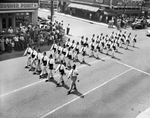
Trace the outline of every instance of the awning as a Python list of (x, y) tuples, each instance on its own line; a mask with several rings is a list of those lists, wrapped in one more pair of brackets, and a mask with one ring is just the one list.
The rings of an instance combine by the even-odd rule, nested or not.
[(95, 7), (87, 5), (78, 4), (74, 3), (70, 3), (68, 6), (68, 7), (73, 8), (81, 9), (89, 11), (96, 12), (99, 10), (99, 7)]
[(112, 16), (116, 16), (116, 13), (114, 11), (110, 10), (104, 10), (104, 15)]

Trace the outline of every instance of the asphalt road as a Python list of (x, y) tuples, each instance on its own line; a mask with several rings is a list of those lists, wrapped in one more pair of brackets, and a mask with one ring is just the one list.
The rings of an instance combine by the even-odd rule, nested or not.
[[(135, 48), (129, 46), (129, 50), (119, 49), (119, 53), (115, 54), (116, 59), (112, 59), (111, 57), (104, 54), (100, 55), (101, 59), (97, 60), (93, 58), (86, 57), (87, 64), (81, 64), (77, 63), (77, 67), (79, 72), (79, 77), (80, 82), (77, 83), (78, 91), (75, 92), (67, 96), (67, 90), (71, 82), (65, 78), (66, 86), (56, 87), (55, 81), (51, 82), (45, 82), (45, 79), (39, 79), (37, 75), (34, 75), (26, 69), (24, 69), (26, 62), (26, 57), (22, 57), (5, 61), (0, 61), (0, 117), (3, 118), (101, 118), (135, 118), (140, 112), (144, 110), (150, 106), (150, 89), (149, 85), (150, 81), (150, 69), (149, 65), (150, 55), (149, 49), (150, 51), (150, 38), (146, 37), (145, 34), (146, 30), (138, 30), (132, 31), (131, 29), (127, 29), (127, 33), (131, 32), (132, 35), (137, 34), (138, 36), (138, 42)], [(97, 35), (103, 32), (105, 34), (109, 34), (113, 31), (118, 32), (114, 29), (109, 29), (105, 26), (101, 26), (97, 24), (93, 24), (86, 22), (70, 18), (63, 16), (56, 16), (56, 20), (64, 20), (64, 27), (70, 22), (71, 28), (70, 35), (71, 39), (79, 40), (82, 35), (86, 36), (91, 37), (93, 33), (97, 34)], [(58, 74), (57, 72), (55, 75), (55, 80), (59, 81)]]

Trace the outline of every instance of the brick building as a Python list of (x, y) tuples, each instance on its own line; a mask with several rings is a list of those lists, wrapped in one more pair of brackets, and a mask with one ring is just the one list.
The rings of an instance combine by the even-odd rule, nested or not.
[(12, 27), (15, 32), (16, 30), (16, 28), (19, 27), (20, 22), (21, 23), (24, 24), (31, 23), (36, 24), (38, 19), (37, 20), (38, 10), (38, 0), (0, 0), (0, 32), (4, 32), (6, 31), (7, 33), (8, 28)]

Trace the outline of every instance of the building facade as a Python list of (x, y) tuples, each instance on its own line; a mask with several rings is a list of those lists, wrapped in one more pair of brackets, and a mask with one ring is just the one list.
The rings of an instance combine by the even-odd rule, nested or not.
[(145, 12), (143, 4), (144, 3), (143, 1), (145, 0), (60, 0), (61, 2), (62, 3), (66, 2), (65, 3), (65, 7), (63, 3), (61, 5), (66, 8), (67, 6), (67, 9), (65, 10), (61, 10), (64, 12), (73, 15), (90, 19), (102, 22), (104, 22), (108, 23), (108, 21), (114, 17), (119, 16), (136, 16), (140, 15), (144, 12)]
[(37, 18), (38, 12), (38, 0), (0, 0), (0, 32), (7, 32), (7, 31), (11, 26), (15, 32), (16, 30), (16, 28), (19, 27), (20, 23), (25, 24), (30, 24), (28, 23), (36, 24), (38, 20), (38, 16)]
[[(50, 9), (51, 7), (51, 0), (41, 0), (39, 1), (40, 5), (40, 8)], [(58, 5), (58, 0), (53, 0), (53, 8), (56, 9), (57, 9)]]

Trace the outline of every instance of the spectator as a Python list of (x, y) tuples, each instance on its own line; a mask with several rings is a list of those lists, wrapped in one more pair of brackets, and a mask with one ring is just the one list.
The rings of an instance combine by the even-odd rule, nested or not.
[(14, 38), (15, 45), (14, 49), (16, 50), (14, 51), (20, 51), (20, 49), (19, 38), (17, 34)]
[(0, 49), (3, 54), (5, 50), (5, 42), (4, 37), (1, 37), (0, 40)]
[(20, 46), (21, 50), (24, 50), (25, 48), (24, 44), (25, 46), (25, 40), (23, 34), (21, 34), (19, 38), (20, 40)]
[(13, 32), (13, 30), (11, 26), (8, 30), (8, 32), (12, 34)]

